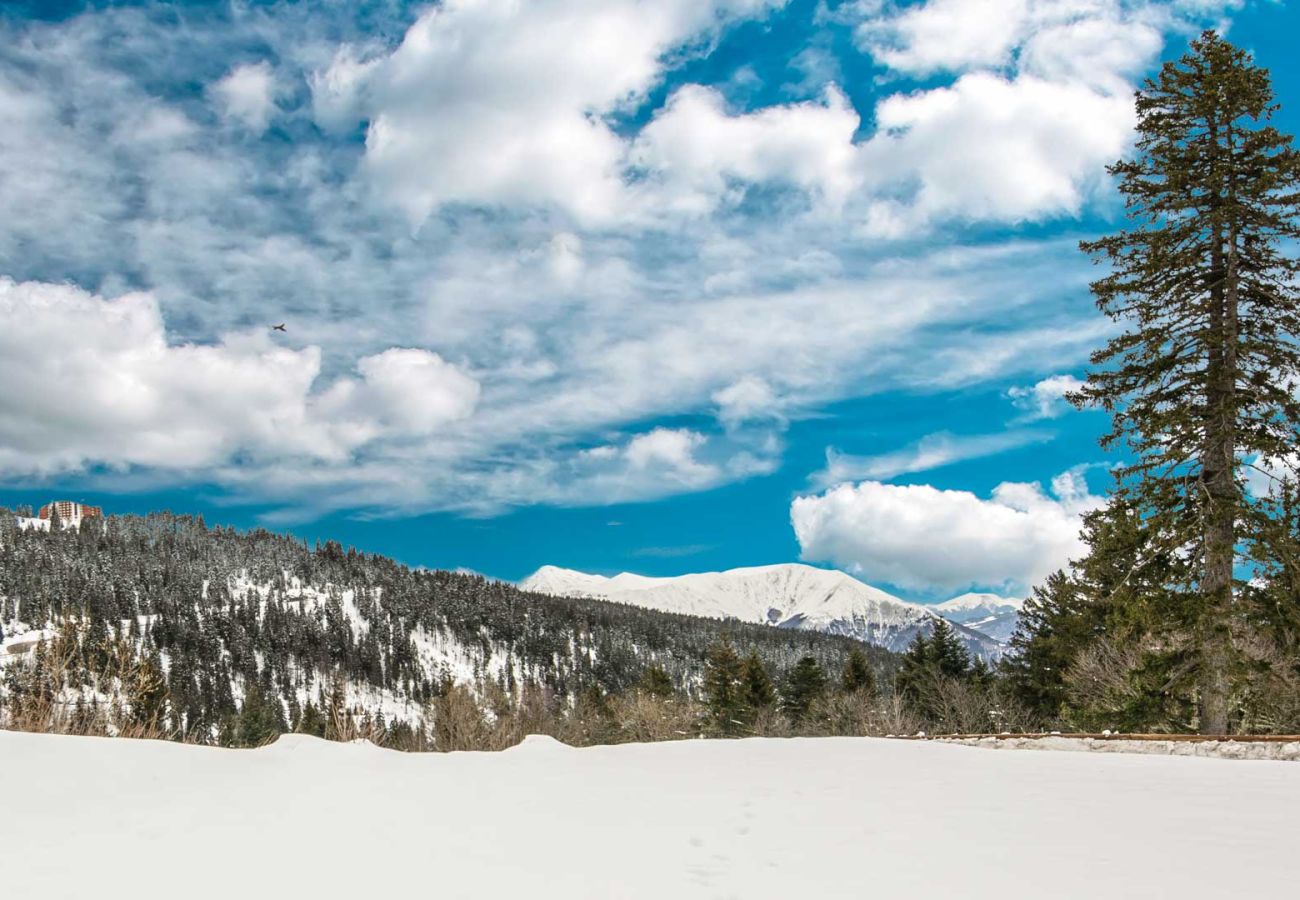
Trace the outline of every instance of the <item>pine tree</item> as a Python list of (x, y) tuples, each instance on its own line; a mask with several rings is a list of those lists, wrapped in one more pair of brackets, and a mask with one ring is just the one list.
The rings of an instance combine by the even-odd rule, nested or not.
[(297, 732), (323, 738), (325, 735), (326, 725), (324, 717), (312, 701), (308, 701), (297, 724)]
[(1238, 655), (1248, 617), (1239, 606), (1234, 574), (1240, 546), (1260, 540), (1262, 504), (1245, 488), (1245, 461), (1258, 456), (1282, 467), (1296, 446), (1300, 411), (1294, 392), (1300, 381), (1300, 296), (1293, 282), (1300, 268), (1281, 248), (1300, 235), (1300, 159), (1287, 136), (1267, 124), (1276, 108), (1268, 74), (1246, 53), (1207, 30), (1181, 59), (1170, 62), (1137, 94), (1138, 158), (1113, 165), (1134, 228), (1081, 246), (1112, 269), (1092, 286), (1100, 309), (1125, 329), (1094, 356), (1086, 385), (1071, 399), (1109, 411), (1114, 423), (1102, 445), (1125, 444), (1134, 458), (1120, 469), (1121, 491), (1141, 509), (1156, 543), (1194, 564), (1180, 614), (1192, 637), (1199, 692), (1200, 729), (1204, 734), (1228, 731)]
[(939, 698), (946, 681), (973, 683), (978, 671), (973, 664), (969, 653), (947, 620), (936, 616), (928, 636), (920, 631), (905, 653), (895, 682), (897, 691), (909, 709), (924, 720), (933, 721), (939, 717)]
[(903, 654), (900, 666), (895, 678), (895, 690), (905, 701), (912, 702), (916, 700), (926, 679), (930, 677), (933, 671), (931, 648), (929, 639), (925, 631), (919, 629), (913, 640)]
[(963, 679), (970, 675), (972, 666), (971, 656), (948, 621), (940, 617), (936, 617), (931, 634), (928, 649), (928, 660), (938, 674), (955, 679)]
[(841, 677), (841, 689), (846, 693), (860, 693), (873, 696), (876, 692), (875, 676), (865, 653), (858, 647), (853, 647), (843, 669)]
[(804, 656), (797, 662), (788, 675), (782, 691), (782, 708), (794, 724), (799, 725), (806, 721), (814, 703), (824, 695), (826, 686), (826, 676), (814, 657)]
[(353, 730), (350, 714), (346, 704), (346, 680), (341, 671), (336, 670), (332, 676), (330, 689), (325, 707), (325, 731), (323, 736), (329, 740), (350, 740), (353, 736)]
[(776, 692), (766, 668), (756, 653), (752, 651), (743, 661), (740, 676), (740, 688), (743, 705), (750, 718), (756, 713), (773, 705), (776, 700)]
[(726, 735), (736, 734), (745, 724), (745, 706), (741, 691), (741, 661), (728, 635), (724, 635), (710, 647), (706, 657), (703, 689), (705, 702), (713, 728), (719, 733)]
[(240, 747), (258, 747), (270, 742), (284, 730), (281, 720), (283, 715), (279, 707), (279, 701), (272, 697), (268, 698), (262, 687), (253, 681), (248, 686), (243, 704), (238, 715), (235, 719), (231, 744)]
[(1082, 650), (1094, 639), (1100, 623), (1093, 620), (1105, 613), (1106, 605), (1092, 602), (1083, 594), (1078, 583), (1062, 570), (1050, 575), (1043, 585), (1036, 586), (1021, 610), (1016, 630), (1009, 643), (1009, 651), (1003, 659), (1001, 668), (1015, 697), (1039, 719), (1053, 724), (1061, 714), (1066, 700), (1066, 672)]
[(674, 696), (675, 689), (670, 677), (661, 666), (652, 664), (645, 669), (640, 682), (640, 690), (648, 695), (664, 699), (668, 699)]

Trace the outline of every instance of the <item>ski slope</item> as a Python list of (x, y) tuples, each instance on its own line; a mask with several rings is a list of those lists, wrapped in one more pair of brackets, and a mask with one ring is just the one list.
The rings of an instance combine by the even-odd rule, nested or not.
[(959, 746), (865, 738), (709, 741), (571, 749), (539, 737), (505, 753), (411, 755), (290, 735), (257, 751), (222, 750), (165, 743), (0, 732), (0, 844), (5, 896), (52, 898), (412, 897), (467, 898), (737, 898), (994, 897), (1110, 898), (1287, 896), (1300, 878), (1300, 856), (1294, 852), (1295, 810), (1300, 807), (1300, 764), (1081, 753), (999, 752)]

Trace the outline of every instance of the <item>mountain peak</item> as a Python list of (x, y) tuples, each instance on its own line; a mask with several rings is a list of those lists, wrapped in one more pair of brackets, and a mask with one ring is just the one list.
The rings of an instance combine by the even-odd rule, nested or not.
[(1007, 597), (992, 593), (971, 592), (959, 595), (941, 603), (933, 604), (934, 608), (945, 612), (969, 610), (980, 608), (993, 609), (1009, 608), (1018, 611), (1022, 609), (1025, 601), (1021, 598)]
[[(566, 596), (593, 597), (669, 612), (846, 635), (896, 650), (904, 649), (918, 633), (929, 629), (937, 615), (948, 617), (943, 609), (911, 603), (838, 570), (820, 568), (801, 563), (782, 563), (668, 577), (653, 577), (624, 572), (611, 578), (545, 565), (519, 583), (524, 590)], [(954, 622), (971, 650), (981, 656), (997, 655), (1001, 648), (999, 642)]]

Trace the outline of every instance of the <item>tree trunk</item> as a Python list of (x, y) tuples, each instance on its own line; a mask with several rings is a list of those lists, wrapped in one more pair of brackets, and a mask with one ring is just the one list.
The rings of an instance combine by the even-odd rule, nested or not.
[[(1229, 726), (1231, 686), (1233, 574), (1235, 556), (1236, 484), (1236, 458), (1238, 301), (1239, 297), (1235, 198), (1230, 179), (1218, 199), (1211, 262), (1212, 278), (1209, 318), (1210, 330), (1207, 363), (1205, 446), (1202, 462), (1204, 567), (1201, 583), (1202, 602), (1198, 632), (1200, 674), (1199, 731), (1203, 734), (1226, 734)], [(1235, 148), (1232, 129), (1228, 126), (1225, 152), (1231, 157)]]

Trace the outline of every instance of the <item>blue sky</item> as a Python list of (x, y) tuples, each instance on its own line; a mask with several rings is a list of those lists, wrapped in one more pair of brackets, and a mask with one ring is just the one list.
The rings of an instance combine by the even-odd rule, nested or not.
[(1132, 87), (1204, 26), (1222, 27), (1273, 71), (1285, 130), (1296, 131), (1300, 74), (1289, 45), (1300, 23), (1285, 3), (1199, 0), (940, 0), (907, 4), (757, 0), (537, 0), (520, 4), (456, 0), (442, 4), (8, 3), (0, 21), (0, 301), (0, 504), (37, 504), (55, 495), (85, 498), (118, 512), (170, 508), (237, 525), (266, 524), (431, 566), (464, 567), (515, 580), (547, 562), (592, 571), (661, 574), (796, 560), (840, 567), (913, 598), (938, 599), (972, 587), (1020, 593), (1077, 550), (1077, 519), (1106, 489), (1101, 414), (1068, 410), (1060, 399), (1109, 327), (1093, 310), (1077, 240), (1116, 227), (1123, 215), (1102, 168), (1130, 146)]

